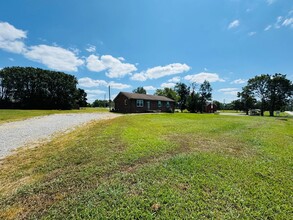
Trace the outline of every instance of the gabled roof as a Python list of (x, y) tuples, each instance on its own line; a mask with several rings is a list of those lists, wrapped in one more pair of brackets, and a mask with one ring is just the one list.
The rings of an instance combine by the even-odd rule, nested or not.
[(161, 101), (165, 101), (174, 102), (174, 100), (166, 97), (164, 96), (149, 95), (145, 94), (132, 93), (126, 92), (120, 92), (116, 97), (114, 100), (121, 94), (125, 96), (129, 99), (135, 99), (148, 100)]

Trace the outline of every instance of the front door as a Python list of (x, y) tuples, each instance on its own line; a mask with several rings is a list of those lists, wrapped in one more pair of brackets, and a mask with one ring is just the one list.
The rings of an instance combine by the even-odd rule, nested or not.
[(150, 110), (150, 101), (147, 101), (147, 110)]

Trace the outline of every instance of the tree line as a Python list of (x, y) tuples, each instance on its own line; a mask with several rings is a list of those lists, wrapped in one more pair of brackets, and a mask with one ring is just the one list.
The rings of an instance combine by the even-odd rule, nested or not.
[(247, 115), (249, 110), (250, 109), (259, 108), (261, 116), (263, 116), (265, 111), (269, 111), (270, 116), (274, 116), (274, 111), (279, 110), (284, 110), (288, 105), (292, 104), (293, 92), (293, 85), (291, 81), (287, 79), (285, 75), (278, 73), (273, 74), (275, 75), (264, 74), (254, 77), (248, 80), (247, 85), (242, 88), (242, 91), (238, 93), (239, 99), (232, 102), (234, 108), (245, 111)]
[[(239, 99), (233, 101), (227, 104), (217, 101), (213, 101), (218, 110), (227, 109), (245, 111), (247, 115), (250, 109), (260, 109), (260, 113), (263, 117), (265, 111), (269, 111), (270, 116), (274, 116), (274, 111), (289, 109), (292, 111), (293, 105), (293, 84), (285, 75), (278, 73), (272, 74), (274, 75), (264, 74), (252, 78), (248, 80), (247, 85), (243, 87), (241, 92), (237, 95)], [(189, 86), (181, 82), (177, 83), (174, 88), (175, 89), (169, 88), (157, 89), (154, 95), (166, 96), (176, 101), (177, 105), (176, 107), (182, 111), (186, 109), (190, 112), (205, 112), (205, 107), (207, 102), (212, 100), (212, 89), (209, 81), (205, 81), (199, 86), (198, 91), (196, 91), (198, 84), (193, 83)], [(142, 87), (138, 87), (132, 92), (146, 94), (146, 90)]]
[(0, 108), (9, 108), (32, 109), (70, 109), (82, 107), (87, 105), (87, 95), (83, 89), (77, 88), (77, 80), (74, 76), (61, 72), (59, 72), (30, 67), (8, 67), (0, 70)]
[[(274, 111), (289, 109), (292, 111), (293, 105), (293, 83), (285, 77), (287, 76), (276, 72), (274, 75), (264, 74), (254, 77), (248, 80), (247, 85), (243, 87), (241, 92), (238, 93), (238, 99), (226, 104), (214, 100), (213, 103), (217, 106), (217, 110), (224, 110), (224, 109), (245, 111), (247, 115), (250, 109), (260, 109), (261, 115), (264, 115), (264, 111), (270, 111), (270, 116), (274, 116)], [(193, 83), (188, 86), (181, 82), (177, 83), (174, 88), (169, 88), (157, 89), (154, 94), (167, 97), (176, 101), (176, 108), (178, 108), (182, 111), (186, 109), (190, 112), (205, 112), (207, 102), (212, 101), (212, 87), (208, 81), (205, 81), (200, 85)], [(101, 107), (108, 106), (108, 101), (96, 100), (92, 105), (96, 107)], [(131, 92), (136, 93), (147, 94), (146, 90), (142, 87), (138, 87)]]

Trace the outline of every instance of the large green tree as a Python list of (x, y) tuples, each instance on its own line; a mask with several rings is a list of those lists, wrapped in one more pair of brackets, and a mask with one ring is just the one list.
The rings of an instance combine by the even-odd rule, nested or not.
[(293, 94), (293, 85), (291, 81), (287, 79), (286, 80), (286, 75), (283, 75), (279, 73), (275, 73), (270, 79), (268, 86), (268, 99), (269, 103), (268, 104), (269, 108), (270, 116), (273, 116), (275, 110), (279, 110), (285, 108), (286, 104), (289, 103), (290, 98)]
[(264, 111), (267, 109), (268, 105), (269, 93), (270, 75), (266, 74), (261, 74), (263, 75), (255, 76), (255, 77), (248, 80), (248, 83), (247, 88), (249, 91), (253, 96), (254, 97), (260, 101), (261, 105), (260, 104), (261, 116), (265, 115), (264, 114)]
[(217, 110), (220, 110), (224, 109), (224, 104), (218, 101), (214, 100), (213, 103), (217, 106)]
[(87, 102), (87, 93), (82, 89), (78, 88), (76, 92), (76, 105), (77, 103), (76, 107), (86, 107), (88, 103)]
[(199, 111), (200, 107), (200, 97), (199, 95), (196, 91), (196, 83), (192, 83), (191, 86), (191, 91), (188, 97), (187, 102), (187, 108), (189, 112), (194, 113)]
[(77, 90), (77, 80), (74, 76), (60, 72), (45, 70), (39, 68), (25, 67), (8, 67), (0, 70), (0, 84), (1, 88), (0, 103), (0, 108), (14, 108), (37, 109), (70, 109), (78, 107), (86, 103), (86, 94), (84, 90)]
[(273, 116), (275, 110), (279, 110), (285, 107), (293, 93), (293, 86), (290, 80), (286, 79), (286, 75), (283, 75), (279, 73), (273, 74), (275, 75), (264, 74), (257, 76), (248, 80), (247, 88), (250, 94), (258, 100), (260, 104), (261, 114), (263, 116), (265, 110), (269, 110), (271, 116)]
[(177, 93), (179, 98), (178, 97), (178, 101), (180, 108), (181, 112), (185, 109), (187, 108), (187, 104), (186, 106), (187, 100), (190, 92), (190, 88), (185, 84), (180, 82), (178, 83), (176, 83), (175, 88), (174, 88)]
[(200, 98), (200, 103), (201, 107), (200, 111), (201, 113), (205, 110), (206, 102), (211, 100), (212, 98), (212, 89), (210, 84), (206, 79), (200, 86), (199, 92)]
[(154, 94), (154, 95), (163, 96), (167, 97), (176, 101), (178, 100), (178, 97), (176, 91), (171, 88), (164, 87), (166, 88), (162, 89), (157, 89), (155, 93)]
[(134, 92), (132, 93), (146, 94), (147, 93), (145, 89), (142, 87), (138, 87), (132, 91)]
[(256, 103), (256, 99), (253, 96), (251, 92), (247, 86), (246, 86), (242, 88), (242, 92), (238, 92), (237, 96), (241, 99), (238, 100), (240, 101), (239, 106), (240, 104), (242, 109), (239, 110), (244, 110), (248, 116), (249, 109), (250, 109), (254, 107)]

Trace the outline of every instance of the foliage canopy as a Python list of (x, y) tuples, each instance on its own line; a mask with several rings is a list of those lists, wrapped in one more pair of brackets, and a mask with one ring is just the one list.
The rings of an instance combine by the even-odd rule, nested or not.
[(59, 72), (30, 67), (8, 67), (0, 70), (0, 108), (10, 108), (33, 109), (68, 109), (77, 108), (82, 106), (86, 106), (86, 95), (85, 91), (76, 87), (77, 83), (77, 79), (73, 76), (62, 72)]
[(255, 77), (248, 80), (248, 83), (246, 87), (244, 87), (242, 93), (239, 94), (240, 97), (242, 97), (246, 104), (246, 108), (253, 106), (253, 102), (259, 101), (260, 105), (261, 115), (263, 116), (264, 111), (269, 110), (270, 112), (270, 116), (273, 116), (275, 110), (280, 110), (286, 106), (289, 102), (290, 98), (293, 94), (293, 85), (291, 81), (287, 79), (285, 75), (278, 73), (273, 74), (275, 75), (263, 74)]
[(147, 93), (145, 89), (142, 87), (138, 87), (132, 91), (134, 92), (132, 93), (146, 94)]

